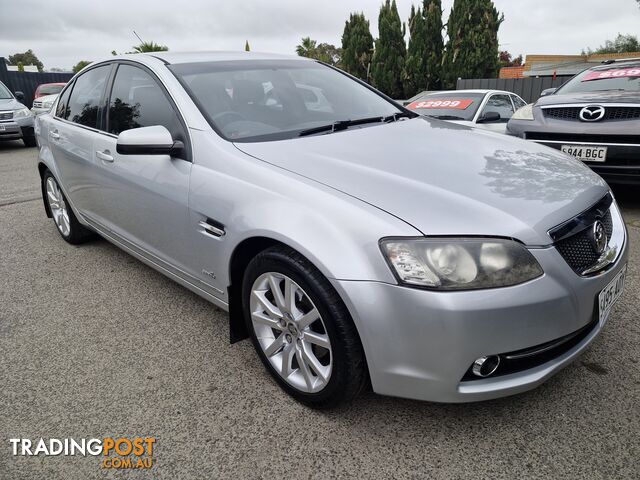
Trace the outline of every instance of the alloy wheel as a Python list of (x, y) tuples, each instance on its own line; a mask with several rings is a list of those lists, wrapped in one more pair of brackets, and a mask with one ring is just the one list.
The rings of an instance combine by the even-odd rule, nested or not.
[(63, 236), (69, 236), (71, 229), (69, 215), (66, 203), (63, 195), (58, 185), (53, 177), (48, 177), (46, 181), (46, 187), (47, 199), (54, 222)]
[(332, 353), (330, 339), (320, 313), (306, 292), (294, 281), (283, 273), (268, 272), (259, 276), (254, 282), (251, 289), (250, 306), (251, 318), (257, 341), (272, 366), (285, 381), (301, 392), (316, 393), (322, 390), (328, 383), (332, 370)]

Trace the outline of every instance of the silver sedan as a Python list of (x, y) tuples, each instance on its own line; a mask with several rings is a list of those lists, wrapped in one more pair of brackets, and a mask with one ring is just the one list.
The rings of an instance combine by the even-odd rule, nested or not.
[(352, 399), (368, 385), (381, 394), (444, 402), (476, 401), (514, 394), (536, 387), (577, 357), (601, 331), (624, 285), (628, 235), (608, 184), (578, 161), (546, 147), (414, 114), (365, 84), (336, 69), (306, 58), (244, 53), (161, 54), (114, 57), (90, 65), (71, 80), (50, 112), (36, 117), (39, 163), (46, 212), (67, 242), (78, 245), (98, 234), (229, 313), (231, 342), (250, 337), (267, 370), (285, 391), (309, 406), (325, 409)]

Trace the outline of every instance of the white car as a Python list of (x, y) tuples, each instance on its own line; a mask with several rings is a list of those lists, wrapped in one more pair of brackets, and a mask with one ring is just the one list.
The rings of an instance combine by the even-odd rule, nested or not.
[(422, 115), (461, 124), (485, 129), (501, 133), (506, 133), (506, 125), (514, 112), (527, 104), (523, 99), (514, 93), (498, 90), (455, 90), (428, 93), (410, 103), (407, 107)]
[(55, 94), (47, 95), (40, 97), (36, 100), (34, 100), (31, 110), (34, 116), (49, 112), (52, 106), (55, 102), (59, 94), (57, 93)]

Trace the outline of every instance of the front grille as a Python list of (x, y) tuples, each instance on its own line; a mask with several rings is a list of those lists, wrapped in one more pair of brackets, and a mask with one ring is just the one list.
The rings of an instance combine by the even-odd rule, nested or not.
[(2, 121), (11, 120), (13, 117), (13, 112), (11, 111), (7, 112), (0, 112), (0, 121)]
[(41, 101), (34, 101), (33, 104), (33, 108), (42, 108), (42, 104), (43, 105)]
[[(600, 256), (596, 251), (590, 237), (591, 228), (588, 227), (578, 233), (562, 240), (558, 241), (555, 245), (557, 249), (570, 267), (579, 274), (596, 263)], [(613, 224), (610, 210), (609, 209), (601, 219), (605, 229), (608, 239), (612, 238)]]
[[(640, 107), (605, 107), (605, 115), (601, 121), (631, 120), (640, 118)], [(579, 120), (579, 114), (583, 107), (559, 107), (555, 108), (543, 108), (544, 116), (561, 120)]]
[(610, 144), (623, 144), (636, 145), (640, 144), (640, 135), (612, 135), (590, 134), (579, 134), (536, 132), (525, 132), (525, 138), (529, 140), (541, 141), (568, 142), (579, 143)]

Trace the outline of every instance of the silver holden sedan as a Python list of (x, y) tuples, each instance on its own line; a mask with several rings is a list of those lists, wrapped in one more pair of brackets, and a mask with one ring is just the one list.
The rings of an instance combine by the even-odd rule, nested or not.
[(51, 112), (38, 116), (39, 168), (46, 211), (67, 243), (78, 244), (98, 234), (229, 313), (231, 342), (250, 337), (266, 369), (286, 392), (311, 407), (326, 408), (351, 400), (369, 383), (376, 393), (440, 402), (477, 401), (514, 394), (536, 387), (575, 359), (599, 334), (624, 286), (627, 257), (627, 232), (608, 184), (578, 161), (558, 151), (518, 139), (419, 116), (343, 72), (311, 59), (240, 52), (118, 56), (90, 65), (69, 82)]

